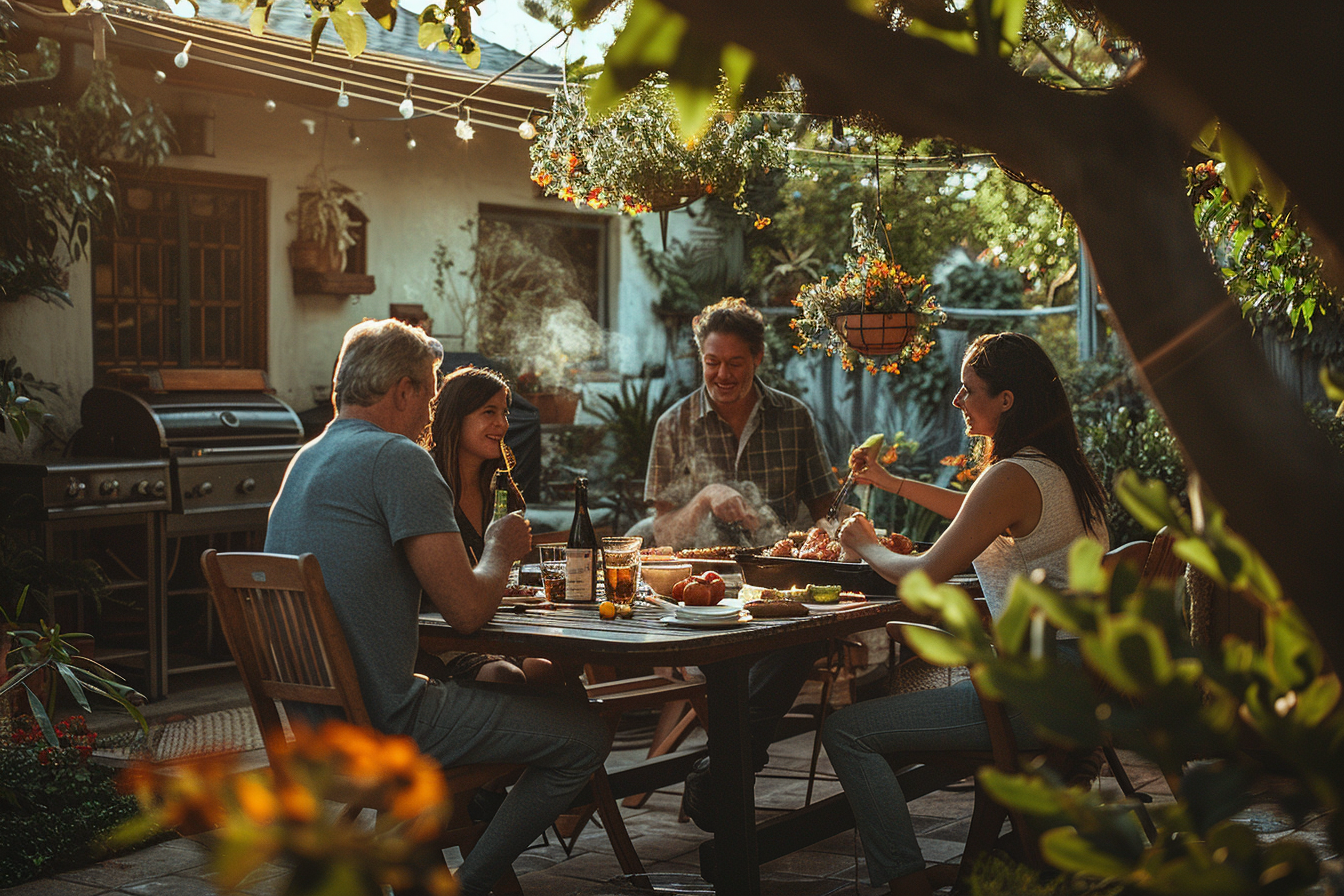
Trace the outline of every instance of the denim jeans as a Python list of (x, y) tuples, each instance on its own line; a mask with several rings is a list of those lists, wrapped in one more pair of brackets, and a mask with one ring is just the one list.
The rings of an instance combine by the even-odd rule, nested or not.
[[(830, 715), (823, 729), (823, 744), (851, 805), (865, 852), (871, 883), (876, 887), (925, 867), (907, 803), (894, 771), (884, 756), (904, 751), (950, 749), (989, 750), (991, 746), (983, 712), (970, 679), (951, 686), (884, 697), (848, 706)], [(1011, 726), (1022, 749), (1032, 749), (1041, 745), (1024, 716), (1008, 707)], [(1077, 664), (1077, 650), (1072, 642), (1059, 642), (1060, 661)]]
[(527, 764), (526, 769), (457, 873), (461, 896), (484, 896), (511, 864), (569, 805), (607, 755), (610, 745), (609, 731), (584, 700), (547, 690), (517, 686), (455, 682), (429, 682), (412, 734), (422, 750), (446, 766), (497, 762)]

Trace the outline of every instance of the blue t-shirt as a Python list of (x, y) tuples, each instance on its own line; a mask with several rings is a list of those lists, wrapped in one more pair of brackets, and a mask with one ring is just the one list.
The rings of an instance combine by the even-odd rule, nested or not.
[(421, 587), (400, 543), (403, 539), (424, 534), (459, 531), (454, 515), (454, 496), (428, 453), (405, 436), (388, 432), (366, 420), (336, 418), (319, 437), (301, 449), (292, 460), (271, 510), (265, 547), (269, 553), (315, 554), (348, 642), (372, 725), (387, 733), (411, 733), (424, 682), (414, 677)]

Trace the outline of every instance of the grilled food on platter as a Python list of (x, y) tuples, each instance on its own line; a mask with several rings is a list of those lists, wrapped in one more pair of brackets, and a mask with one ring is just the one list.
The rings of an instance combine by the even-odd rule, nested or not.
[[(788, 537), (777, 542), (762, 554), (768, 557), (794, 557), (800, 559), (807, 559), (829, 561), (837, 561), (841, 559), (842, 549), (839, 543), (819, 527), (814, 527), (806, 533), (793, 533)], [(893, 533), (879, 538), (879, 542), (888, 549), (900, 554), (909, 554), (913, 552), (914, 546), (910, 539), (899, 533)], [(793, 537), (802, 534), (801, 542)]]
[(676, 558), (681, 559), (718, 560), (732, 560), (737, 553), (743, 550), (741, 546), (722, 545), (702, 548), (689, 548), (676, 551)]

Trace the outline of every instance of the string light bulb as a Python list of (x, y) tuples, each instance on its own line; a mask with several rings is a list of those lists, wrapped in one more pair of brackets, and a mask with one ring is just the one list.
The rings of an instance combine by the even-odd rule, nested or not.
[(187, 40), (182, 49), (178, 54), (176, 54), (173, 61), (175, 66), (180, 69), (185, 68), (189, 62), (189, 55), (192, 45), (192, 40)]
[(161, 70), (155, 70), (153, 74), (153, 80), (155, 84), (163, 84), (166, 80), (166, 73)]
[(267, 113), (272, 113), (276, 111), (277, 106), (274, 100), (270, 98), (267, 98), (262, 106)]
[(350, 99), (346, 91), (343, 79), (340, 83), (340, 87), (336, 103), (337, 107), (342, 108), (348, 107), (350, 103)]
[(455, 132), (458, 137), (465, 141), (470, 141), (474, 136), (474, 129), (470, 122), (470, 110), (468, 106), (464, 109), (465, 117), (459, 119), (455, 126)]
[(405, 75), (406, 88), (403, 100), (399, 103), (398, 108), (399, 113), (403, 119), (410, 119), (414, 114), (414, 106), (412, 100), (412, 85), (414, 81), (414, 74), (409, 72)]
[(537, 135), (537, 129), (530, 116), (520, 122), (517, 128), (518, 133), (521, 138), (528, 141), (533, 140)]
[(357, 133), (353, 122), (351, 122), (349, 126), (349, 137), (351, 145), (358, 148), (361, 144), (361, 139)]
[(408, 150), (413, 150), (417, 147), (417, 143), (408, 124), (405, 129), (406, 146)]

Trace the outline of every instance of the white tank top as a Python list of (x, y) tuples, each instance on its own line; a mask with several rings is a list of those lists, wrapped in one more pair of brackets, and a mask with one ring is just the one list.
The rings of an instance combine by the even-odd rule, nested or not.
[(1079, 512), (1067, 476), (1059, 466), (1031, 447), (999, 462), (1019, 465), (1031, 475), (1041, 495), (1041, 514), (1038, 524), (1029, 534), (1015, 538), (1008, 534), (1001, 535), (978, 556), (973, 564), (992, 615), (997, 619), (1005, 605), (1009, 586), (1014, 576), (1028, 574), (1037, 568), (1045, 571), (1044, 584), (1061, 591), (1068, 586), (1068, 550), (1079, 537), (1085, 536), (1101, 542), (1103, 549), (1109, 549), (1109, 537), (1103, 522), (1098, 524), (1099, 532), (1093, 533), (1087, 529)]

